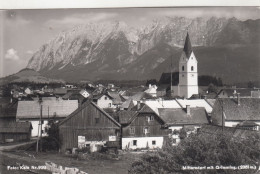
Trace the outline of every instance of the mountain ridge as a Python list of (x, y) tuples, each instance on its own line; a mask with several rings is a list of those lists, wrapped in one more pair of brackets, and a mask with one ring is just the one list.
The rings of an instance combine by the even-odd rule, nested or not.
[[(169, 17), (162, 20), (157, 20), (148, 26), (138, 29), (129, 27), (126, 23), (118, 21), (111, 23), (89, 24), (76, 27), (71, 30), (62, 33), (48, 43), (43, 45), (33, 56), (28, 63), (27, 67), (38, 71), (44, 75), (49, 77), (62, 78), (66, 80), (82, 80), (111, 79), (115, 78), (120, 79), (132, 79), (133, 77), (139, 79), (157, 78), (163, 69), (168, 69), (169, 57), (171, 57), (177, 66), (181, 50), (186, 34), (186, 29), (188, 28), (193, 48), (197, 47), (205, 51), (208, 55), (200, 54), (203, 56), (214, 57), (213, 61), (219, 61), (218, 55), (223, 61), (227, 55), (232, 57), (234, 55), (239, 57), (246, 56), (247, 51), (244, 47), (251, 51), (253, 47), (260, 44), (260, 37), (259, 33), (260, 19), (254, 20), (240, 21), (234, 18), (227, 19), (225, 18), (217, 18), (213, 17), (208, 19), (200, 18), (190, 19), (182, 17), (169, 18)], [(259, 49), (255, 49), (250, 66), (254, 67), (259, 64)], [(226, 76), (216, 69), (215, 72), (206, 72), (218, 76)], [(224, 51), (226, 55), (220, 52), (215, 51), (222, 47), (222, 52), (227, 45), (233, 45)], [(238, 55), (233, 51), (239, 51), (240, 48), (245, 51)], [(206, 51), (207, 47), (214, 52), (214, 56), (209, 55), (212, 53)], [(246, 75), (252, 75), (247, 72), (242, 79), (246, 79)], [(244, 62), (238, 58), (238, 64)], [(232, 80), (229, 76), (225, 81)], [(260, 78), (256, 75), (253, 75), (254, 78)], [(205, 68), (200, 70), (205, 73)], [(236, 67), (230, 66), (236, 71)], [(228, 61), (234, 58), (230, 58), (225, 61)], [(73, 75), (74, 78), (68, 77)]]

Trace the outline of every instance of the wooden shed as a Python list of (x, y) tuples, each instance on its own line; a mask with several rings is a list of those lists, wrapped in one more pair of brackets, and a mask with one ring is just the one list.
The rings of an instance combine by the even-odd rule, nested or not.
[(121, 125), (112, 117), (108, 114), (102, 109), (98, 107), (95, 103), (91, 102), (86, 102), (82, 105), (65, 119), (59, 123), (59, 133), (61, 140), (61, 151), (65, 151), (66, 149), (70, 149), (85, 146), (92, 143), (105, 143), (115, 141), (120, 142), (120, 133)]
[(3, 124), (1, 121), (0, 126), (0, 143), (16, 142), (25, 141), (29, 141), (31, 136), (31, 131), (32, 127), (30, 122), (11, 122)]

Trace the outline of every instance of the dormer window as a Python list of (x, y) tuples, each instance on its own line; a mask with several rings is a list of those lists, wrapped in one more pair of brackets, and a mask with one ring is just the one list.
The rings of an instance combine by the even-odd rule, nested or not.
[(195, 67), (191, 66), (191, 71), (194, 71), (194, 68)]
[(184, 71), (184, 66), (182, 66), (182, 71)]

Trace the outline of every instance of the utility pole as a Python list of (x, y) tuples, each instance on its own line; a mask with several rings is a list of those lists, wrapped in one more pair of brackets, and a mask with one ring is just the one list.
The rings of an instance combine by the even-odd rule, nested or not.
[(172, 96), (172, 56), (171, 58), (171, 63), (170, 72), (171, 74), (170, 79), (171, 77), (170, 82), (170, 91)]
[[(42, 134), (42, 122), (41, 124), (42, 118), (42, 105), (40, 105), (40, 118), (38, 126), (38, 134), (36, 148), (36, 153), (40, 152), (39, 151), (39, 142), (41, 138)], [(41, 149), (40, 150), (42, 149), (42, 142), (40, 142), (41, 147), (40, 145)], [(40, 132), (40, 137), (39, 135)]]
[(42, 151), (42, 105), (40, 105), (40, 151)]
[(222, 134), (224, 131), (224, 111), (223, 106), (223, 102), (224, 101), (220, 102), (222, 111)]

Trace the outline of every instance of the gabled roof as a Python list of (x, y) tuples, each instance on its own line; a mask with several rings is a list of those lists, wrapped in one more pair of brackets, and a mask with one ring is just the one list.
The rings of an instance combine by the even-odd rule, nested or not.
[(235, 94), (239, 93), (241, 97), (250, 97), (251, 95), (251, 91), (256, 91), (256, 90), (248, 88), (236, 88), (234, 89), (231, 88), (227, 89), (221, 89), (217, 95), (219, 96), (224, 90), (224, 93), (229, 97), (234, 95)]
[(40, 104), (39, 101), (18, 101), (18, 104), (16, 118), (19, 119), (27, 119), (40, 118), (40, 105), (42, 105), (42, 118), (55, 117), (61, 118), (66, 117), (69, 115), (78, 108), (78, 101), (76, 100), (67, 100), (58, 99), (54, 100), (43, 100)]
[(181, 108), (181, 105), (178, 104), (176, 100), (166, 100), (160, 99), (162, 100), (146, 100), (145, 102), (153, 111), (159, 115), (158, 109), (161, 108)]
[(224, 134), (225, 135), (230, 135), (235, 137), (244, 138), (249, 137), (247, 136), (253, 133), (258, 133), (259, 135), (259, 131), (255, 131), (251, 130), (241, 129), (234, 127), (225, 127), (213, 125), (202, 125), (202, 126), (199, 131), (199, 133), (204, 134), (216, 135), (220, 135)]
[(140, 114), (153, 114), (157, 116), (161, 121), (163, 124), (164, 122), (165, 121), (161, 118), (160, 117), (157, 113), (152, 110), (149, 106), (144, 103), (141, 103), (140, 105), (140, 109), (137, 108), (137, 106), (133, 107), (131, 111), (136, 111), (136, 114), (134, 115), (133, 116), (129, 121), (130, 124), (133, 120), (135, 120), (136, 117)]
[(187, 105), (190, 105), (191, 108), (198, 107), (204, 107), (206, 109), (207, 113), (211, 113), (213, 108), (212, 107), (208, 102), (203, 99), (194, 99), (190, 100), (184, 99), (176, 99), (183, 108), (186, 108)]
[(150, 94), (143, 92), (139, 92), (134, 95), (129, 98), (131, 98), (136, 101), (139, 101), (143, 99), (152, 99), (153, 98)]
[(0, 108), (0, 118), (15, 118), (16, 116), (16, 114), (17, 108), (10, 108), (6, 107), (4, 108)]
[(119, 119), (119, 123), (121, 124), (125, 124), (129, 123), (130, 119), (138, 112), (134, 111), (118, 111), (117, 114)]
[(12, 103), (10, 103), (10, 98), (0, 98), (0, 106), (1, 104), (0, 111), (0, 118), (14, 118), (16, 117), (17, 105), (17, 101)]
[(237, 100), (237, 98), (219, 98), (215, 103), (212, 113), (212, 118), (218, 118), (220, 114), (221, 116), (222, 114), (222, 105), (223, 107), (223, 111), (227, 120), (233, 121), (252, 120), (260, 120), (260, 98), (240, 98), (240, 105), (238, 105)]
[(131, 105), (133, 108), (135, 104), (134, 104), (132, 99), (130, 98), (126, 100), (126, 101), (122, 103), (120, 107), (126, 109), (128, 109)]
[(126, 101), (118, 92), (114, 92), (110, 91), (112, 92), (107, 92), (109, 96), (113, 98), (113, 100), (112, 98), (113, 104), (121, 104), (125, 101)]
[(208, 121), (206, 112), (204, 108), (190, 108), (190, 115), (188, 115), (186, 111), (184, 109), (164, 108), (159, 108), (159, 115), (164, 121), (167, 125), (186, 124), (205, 124), (209, 123)]
[(119, 123), (111, 116), (102, 109), (99, 107), (93, 102), (88, 101), (82, 104), (84, 105), (82, 105), (67, 117), (60, 122), (59, 125), (60, 126), (68, 120), (73, 117), (82, 110), (90, 105), (94, 106), (96, 108), (106, 116), (113, 122), (118, 126), (121, 127), (120, 123)]
[(104, 96), (104, 95), (108, 97), (112, 100), (113, 98), (109, 95), (107, 93), (103, 93), (101, 94), (100, 94), (93, 96), (93, 100), (94, 99), (98, 100), (99, 99), (103, 96)]
[(55, 88), (53, 92), (55, 93), (53, 94), (63, 95), (67, 93), (67, 89), (65, 88)]
[(260, 126), (260, 125), (259, 125), (253, 121), (247, 120), (245, 121), (244, 121), (238, 124), (237, 127), (241, 127), (252, 126)]
[(29, 122), (12, 122), (6, 123), (6, 121), (3, 125), (0, 121), (0, 133), (29, 133), (29, 131), (30, 131), (32, 127), (31, 128), (31, 123)]
[(183, 51), (185, 52), (187, 58), (189, 58), (192, 52), (192, 48), (189, 36), (188, 31), (186, 37), (186, 38)]

